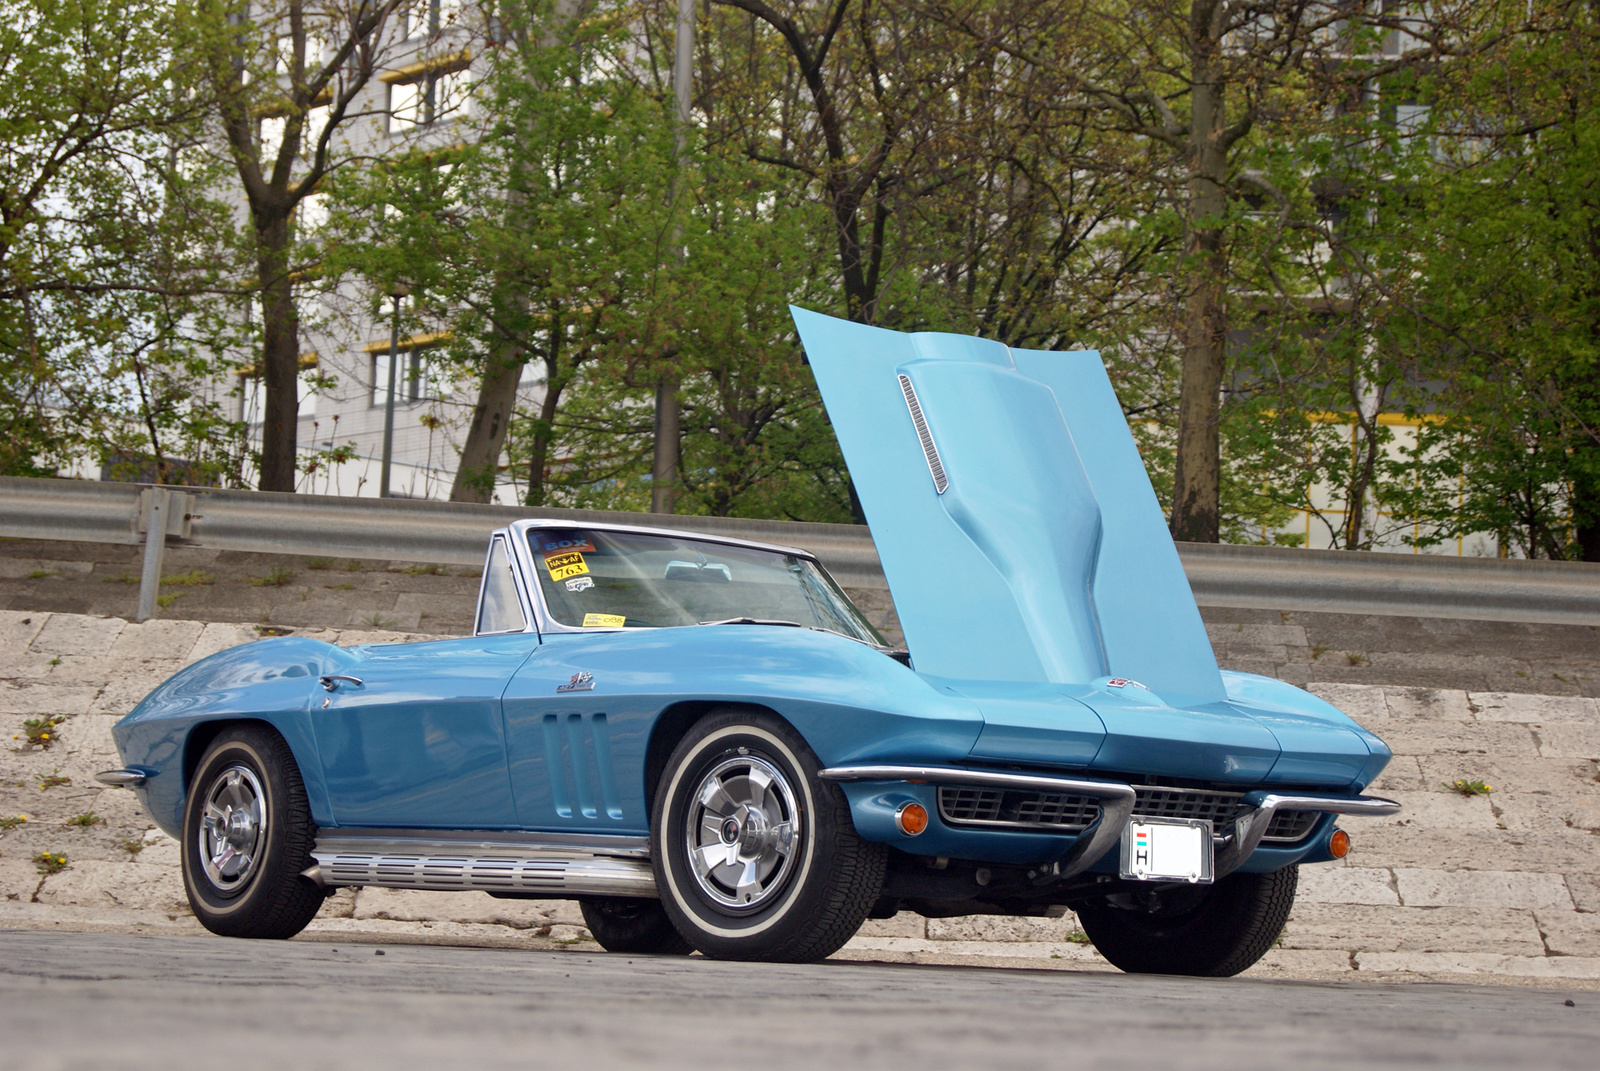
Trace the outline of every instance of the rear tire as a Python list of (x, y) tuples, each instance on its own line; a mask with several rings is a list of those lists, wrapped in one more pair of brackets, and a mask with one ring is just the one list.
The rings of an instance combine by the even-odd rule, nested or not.
[(817, 777), (822, 765), (801, 736), (787, 722), (767, 712), (728, 708), (696, 722), (668, 759), (654, 799), (651, 828), (652, 859), (662, 906), (680, 935), (709, 958), (807, 963), (828, 957), (854, 935), (881, 894), (888, 855), (885, 845), (864, 841), (854, 830), (848, 802), (838, 786)]
[(303, 780), (286, 742), (275, 730), (257, 724), (225, 729), (206, 750), (191, 781), (185, 808), (181, 857), (185, 889), (195, 917), (212, 933), (241, 938), (286, 939), (300, 932), (316, 914), (325, 898), (324, 889), (300, 874), (311, 865), (315, 833)]
[(1106, 959), (1125, 972), (1220, 977), (1233, 976), (1253, 965), (1273, 946), (1291, 911), (1297, 883), (1297, 866), (1290, 866), (1268, 874), (1233, 874), (1210, 886), (1182, 886), (1153, 892), (1153, 897), (1123, 894), (1079, 905), (1076, 911), (1086, 934)]
[(693, 951), (692, 946), (678, 933), (658, 901), (632, 898), (597, 898), (580, 900), (579, 904), (585, 923), (598, 944), (609, 952), (641, 954), (685, 955)]

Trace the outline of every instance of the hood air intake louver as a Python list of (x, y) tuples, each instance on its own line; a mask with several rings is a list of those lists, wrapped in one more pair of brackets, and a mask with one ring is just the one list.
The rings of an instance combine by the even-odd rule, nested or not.
[(899, 374), (898, 380), (922, 447), (937, 493), (942, 495), (950, 485), (914, 388), (909, 378), (903, 374)]

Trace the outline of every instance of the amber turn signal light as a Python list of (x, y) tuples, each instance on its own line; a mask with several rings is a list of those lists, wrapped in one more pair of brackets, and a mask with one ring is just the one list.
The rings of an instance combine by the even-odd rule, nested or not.
[(928, 828), (929, 820), (928, 812), (924, 806), (918, 803), (910, 802), (899, 807), (895, 814), (895, 824), (902, 833), (909, 836), (916, 836)]
[(1330, 853), (1335, 858), (1343, 858), (1349, 853), (1351, 846), (1351, 840), (1347, 832), (1341, 829), (1336, 829), (1331, 836), (1329, 846)]

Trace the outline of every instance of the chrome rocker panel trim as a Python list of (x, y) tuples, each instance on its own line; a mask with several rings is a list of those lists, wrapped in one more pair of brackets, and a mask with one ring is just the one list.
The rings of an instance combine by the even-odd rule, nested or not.
[[(1137, 799), (1133, 786), (1122, 783), (951, 768), (900, 766), (852, 766), (820, 770), (820, 778), (839, 782), (892, 781), (1036, 790), (1089, 796), (1102, 800), (1100, 819), (1083, 830), (1070, 851), (1051, 870), (1049, 877), (1058, 880), (1076, 876), (1092, 866), (1119, 842)], [(1329, 813), (1376, 817), (1399, 813), (1400, 803), (1379, 797), (1348, 797), (1277, 793), (1259, 790), (1243, 794), (1242, 801), (1253, 809), (1235, 820), (1231, 834), (1219, 835), (1213, 876), (1217, 880), (1236, 869), (1257, 849), (1278, 809), (1311, 810)]]
[(820, 778), (839, 782), (894, 781), (969, 785), (994, 788), (1027, 789), (1088, 796), (1101, 801), (1100, 816), (1080, 833), (1069, 851), (1050, 868), (1046, 880), (1062, 880), (1076, 876), (1091, 867), (1119, 843), (1136, 801), (1136, 793), (1132, 786), (1123, 783), (995, 772), (956, 768), (895, 766), (830, 767), (819, 772)]
[(143, 784), (147, 777), (145, 772), (135, 769), (118, 769), (99, 772), (94, 775), (95, 780), (106, 785), (131, 787)]
[(645, 837), (579, 837), (571, 835), (427, 831), (425, 836), (411, 836), (400, 830), (322, 830), (311, 853), (316, 862), (303, 876), (324, 886), (353, 885), (443, 891), (468, 890), (547, 897), (600, 896), (656, 898), (657, 894)]

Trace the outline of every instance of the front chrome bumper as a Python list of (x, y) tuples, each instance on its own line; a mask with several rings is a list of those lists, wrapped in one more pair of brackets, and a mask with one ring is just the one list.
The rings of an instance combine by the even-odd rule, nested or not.
[[(948, 767), (866, 765), (834, 767), (821, 770), (819, 777), (836, 782), (898, 782), (935, 785), (961, 785), (1000, 789), (1026, 790), (1092, 797), (1100, 803), (1100, 815), (1079, 833), (1071, 849), (1050, 869), (1054, 878), (1067, 879), (1088, 870), (1118, 844), (1135, 807), (1137, 792), (1132, 785), (1117, 782)], [(1376, 797), (1289, 793), (1259, 790), (1244, 794), (1240, 801), (1251, 808), (1234, 819), (1228, 831), (1213, 830), (1217, 845), (1214, 874), (1217, 879), (1237, 869), (1256, 850), (1278, 810), (1305, 810), (1365, 816), (1388, 816), (1401, 810), (1398, 802)]]

